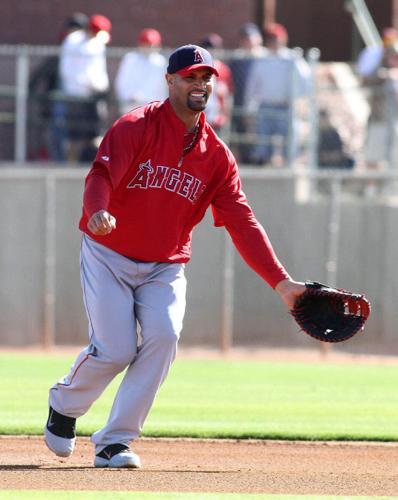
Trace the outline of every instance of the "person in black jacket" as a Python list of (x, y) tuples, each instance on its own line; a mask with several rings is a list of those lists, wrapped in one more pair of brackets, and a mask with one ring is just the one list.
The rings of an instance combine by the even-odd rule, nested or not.
[[(31, 75), (29, 82), (30, 123), (33, 129), (38, 136), (35, 142), (35, 150), (30, 153), (31, 159), (47, 159), (57, 161), (62, 161), (65, 159), (64, 148), (63, 104), (57, 97), (57, 92), (59, 89), (59, 55), (50, 55), (43, 60), (34, 70)], [(61, 41), (71, 32), (83, 29), (88, 25), (88, 16), (80, 12), (76, 12), (65, 21), (60, 36)]]

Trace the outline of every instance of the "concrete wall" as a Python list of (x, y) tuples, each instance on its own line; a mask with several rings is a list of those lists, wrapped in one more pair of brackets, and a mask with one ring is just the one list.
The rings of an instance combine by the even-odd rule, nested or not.
[[(87, 325), (81, 298), (79, 272), (80, 234), (77, 227), (81, 209), (81, 199), (85, 169), (15, 169), (0, 169), (0, 280), (0, 344), (16, 346), (39, 344), (47, 331), (51, 312), (51, 300), (46, 293), (53, 286), (55, 293), (54, 342), (60, 344), (85, 344)], [(398, 307), (398, 273), (396, 262), (398, 243), (398, 208), (393, 202), (375, 198), (369, 199), (343, 192), (336, 282), (338, 286), (363, 292), (371, 299), (373, 311), (365, 333), (336, 348), (347, 351), (398, 354)], [(250, 170), (242, 169), (243, 185), (259, 220), (263, 223), (280, 258), (292, 276), (299, 280), (312, 279), (325, 282), (328, 278), (326, 263), (330, 241), (329, 237), (330, 196), (315, 194), (305, 203), (296, 200), (297, 185), (294, 176), (260, 174), (250, 175)], [(181, 343), (185, 345), (218, 345), (222, 319), (223, 280), (225, 249), (230, 239), (224, 229), (212, 227), (212, 219), (209, 214), (194, 233), (193, 258), (187, 267), (188, 287), (188, 306)], [(238, 345), (313, 347), (316, 342), (300, 333), (276, 295), (242, 260), (234, 249), (235, 286), (233, 292), (233, 342)], [(51, 248), (55, 248), (55, 261), (52, 267)], [(52, 181), (56, 192), (48, 191)], [(52, 221), (56, 227), (51, 237)], [(52, 206), (51, 192), (54, 196), (54, 210)]]

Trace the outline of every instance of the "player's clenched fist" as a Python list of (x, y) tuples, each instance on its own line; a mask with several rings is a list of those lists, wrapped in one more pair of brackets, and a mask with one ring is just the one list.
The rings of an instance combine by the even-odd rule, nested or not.
[(87, 224), (87, 226), (91, 233), (95, 235), (104, 235), (109, 234), (112, 230), (116, 228), (116, 219), (107, 211), (102, 209), (92, 215)]

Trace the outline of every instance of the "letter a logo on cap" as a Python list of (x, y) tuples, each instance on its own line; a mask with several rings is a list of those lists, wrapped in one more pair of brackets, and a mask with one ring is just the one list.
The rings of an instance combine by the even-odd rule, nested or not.
[(197, 48), (194, 53), (194, 62), (197, 63), (202, 63), (204, 60), (201, 54)]

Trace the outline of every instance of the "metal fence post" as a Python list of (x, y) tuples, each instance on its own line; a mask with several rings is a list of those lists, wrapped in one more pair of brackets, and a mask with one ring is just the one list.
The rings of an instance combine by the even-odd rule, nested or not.
[(223, 297), (221, 322), (220, 345), (220, 349), (222, 353), (227, 353), (232, 346), (233, 336), (233, 325), (234, 303), (234, 261), (233, 244), (227, 231), (225, 231), (224, 244), (224, 257), (223, 280)]
[[(327, 244), (328, 251), (326, 265), (326, 283), (333, 288), (337, 286), (338, 260), (339, 256), (340, 228), (341, 220), (340, 216), (341, 208), (341, 193), (342, 177), (333, 177), (331, 181), (331, 195), (328, 230), (328, 246)], [(321, 354), (326, 355), (330, 352), (332, 348), (331, 344), (321, 342), (320, 344)]]
[(366, 4), (365, 0), (346, 0), (344, 6), (347, 11), (351, 14), (359, 32), (366, 46), (378, 45), (382, 45), (382, 40), (374, 21)]
[(319, 138), (318, 121), (318, 107), (316, 97), (316, 93), (317, 89), (316, 84), (317, 80), (316, 75), (316, 67), (320, 58), (320, 51), (316, 48), (311, 48), (307, 53), (307, 59), (311, 72), (311, 83), (310, 94), (308, 100), (308, 116), (309, 124), (308, 153), (308, 165), (310, 170), (316, 170), (318, 166), (318, 142)]
[(26, 125), (27, 127), (27, 104), (28, 92), (29, 70), (29, 56), (28, 47), (24, 46), (20, 46), (17, 51), (16, 76), (15, 112), (16, 119), (15, 124), (14, 144), (15, 148), (14, 157), (16, 162), (23, 162), (26, 160), (27, 140)]
[[(314, 47), (309, 50), (306, 55), (306, 59), (310, 68), (311, 74), (311, 84), (308, 97), (308, 114), (309, 132), (307, 148), (307, 159), (306, 170), (310, 172), (316, 172), (318, 168), (318, 142), (319, 138), (318, 119), (318, 106), (316, 96), (317, 87), (316, 86), (316, 67), (320, 58), (320, 53), (319, 49)], [(306, 176), (302, 177), (298, 177), (296, 183), (296, 192), (300, 198), (304, 200), (309, 199), (312, 195), (315, 188), (314, 183), (316, 182), (312, 176)]]
[(42, 347), (49, 348), (53, 346), (55, 341), (55, 332), (56, 278), (56, 175), (48, 170), (45, 177), (46, 208), (45, 219), (45, 279), (44, 302), (44, 326), (42, 340)]
[[(295, 61), (292, 61), (293, 63), (291, 67), (290, 76), (291, 79), (290, 84), (290, 93), (288, 111), (288, 125), (286, 155), (285, 161), (288, 168), (292, 168), (295, 160), (298, 137), (295, 136), (299, 133), (295, 130), (296, 112), (296, 99), (298, 87), (298, 77), (295, 68)], [(301, 48), (297, 47), (293, 49), (293, 58), (299, 59), (303, 57), (303, 52)]]
[(328, 252), (326, 266), (326, 280), (328, 285), (335, 287), (337, 286), (338, 258), (339, 254), (340, 224), (341, 200), (341, 189), (342, 179), (339, 177), (334, 177), (331, 181), (331, 199), (328, 230)]

